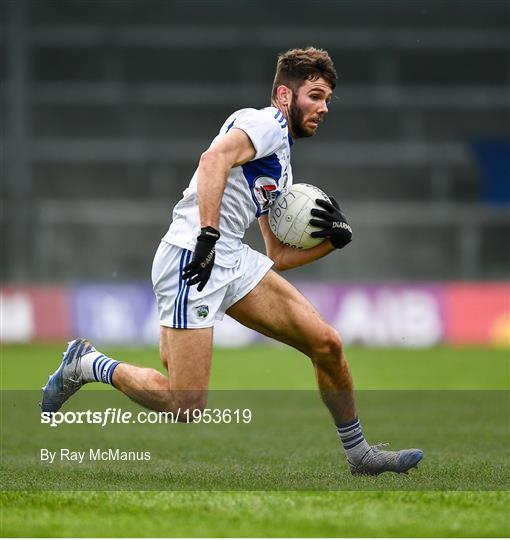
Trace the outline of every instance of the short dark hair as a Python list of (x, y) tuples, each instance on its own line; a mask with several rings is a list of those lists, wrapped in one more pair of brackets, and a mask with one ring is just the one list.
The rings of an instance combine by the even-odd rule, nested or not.
[(337, 73), (333, 63), (327, 51), (313, 47), (308, 47), (304, 49), (291, 49), (278, 55), (275, 77), (272, 92), (272, 98), (276, 98), (276, 91), (279, 85), (284, 85), (290, 88), (293, 92), (297, 92), (303, 83), (307, 80), (315, 80), (322, 76), (329, 83), (332, 89), (336, 87)]

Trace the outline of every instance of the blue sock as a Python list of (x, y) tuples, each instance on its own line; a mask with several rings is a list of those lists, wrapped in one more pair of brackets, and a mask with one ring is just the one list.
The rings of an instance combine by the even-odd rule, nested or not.
[(112, 377), (115, 369), (120, 362), (110, 358), (99, 352), (94, 351), (83, 356), (82, 359), (81, 364), (84, 377), (87, 382), (102, 382), (108, 384), (112, 384)]

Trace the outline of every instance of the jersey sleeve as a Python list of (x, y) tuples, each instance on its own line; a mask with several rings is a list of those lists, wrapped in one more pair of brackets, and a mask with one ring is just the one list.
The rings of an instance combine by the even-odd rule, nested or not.
[(284, 129), (287, 125), (286, 121), (283, 117), (281, 122), (270, 112), (266, 110), (245, 109), (236, 117), (232, 124), (232, 127), (242, 129), (249, 137), (256, 151), (255, 160), (273, 154), (280, 146), (282, 142), (282, 138), (285, 136)]

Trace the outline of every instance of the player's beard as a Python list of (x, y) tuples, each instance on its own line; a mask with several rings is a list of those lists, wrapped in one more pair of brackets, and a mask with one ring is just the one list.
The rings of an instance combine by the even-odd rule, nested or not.
[(304, 122), (304, 116), (302, 111), (297, 105), (293, 96), (290, 103), (289, 108), (289, 118), (293, 133), (296, 138), (302, 138), (314, 136), (314, 132), (306, 129)]

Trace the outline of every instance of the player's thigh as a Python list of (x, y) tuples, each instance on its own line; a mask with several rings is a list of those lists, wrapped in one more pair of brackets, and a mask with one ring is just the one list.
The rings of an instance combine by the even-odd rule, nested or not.
[(185, 329), (177, 329), (161, 326), (160, 341), (160, 351), (161, 359), (168, 369), (170, 389), (186, 391), (199, 390), (207, 390), (209, 382), (211, 364), (213, 328)]
[(332, 347), (339, 340), (338, 335), (323, 319), (311, 303), (290, 283), (271, 269), (253, 290), (227, 310), (228, 315), (232, 317), (242, 324), (278, 341), (283, 342), (301, 351), (310, 356)]

